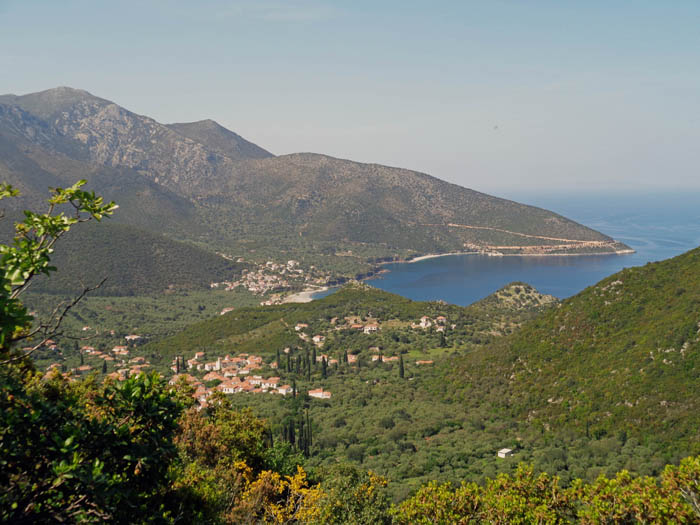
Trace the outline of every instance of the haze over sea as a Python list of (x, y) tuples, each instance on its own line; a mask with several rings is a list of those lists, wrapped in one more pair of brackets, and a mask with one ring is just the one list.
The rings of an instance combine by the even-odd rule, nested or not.
[(458, 255), (427, 259), (408, 264), (399, 263), (386, 265), (387, 272), (368, 282), (373, 286), (416, 300), (439, 300), (461, 305), (468, 305), (492, 293), (504, 285), (514, 281), (524, 281), (534, 286), (541, 292), (561, 298), (566, 298), (626, 267), (638, 266), (676, 256), (700, 245), (700, 192), (677, 192), (609, 194), (512, 194), (504, 197), (551, 210), (604, 233), (629, 245), (636, 253), (627, 255), (524, 257), (515, 256), (495, 257), (476, 255)]

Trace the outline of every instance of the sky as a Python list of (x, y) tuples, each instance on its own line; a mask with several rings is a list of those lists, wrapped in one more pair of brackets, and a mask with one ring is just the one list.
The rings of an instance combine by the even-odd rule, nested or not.
[(197, 0), (122, 0), (115, 2), (92, 0), (0, 0), (0, 93), (24, 94), (62, 85), (80, 88), (164, 123), (212, 119), (276, 154), (307, 151), (413, 169), (477, 190), (511, 195), (527, 191), (566, 191), (700, 189), (700, 2), (696, 0), (519, 0), (447, 1)]

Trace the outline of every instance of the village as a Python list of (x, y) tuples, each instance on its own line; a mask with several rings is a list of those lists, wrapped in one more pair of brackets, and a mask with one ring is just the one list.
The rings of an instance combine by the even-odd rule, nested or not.
[[(200, 409), (206, 407), (211, 396), (216, 392), (228, 395), (239, 394), (250, 394), (297, 395), (295, 380), (283, 382), (277, 360), (266, 361), (264, 357), (250, 353), (211, 355), (204, 351), (196, 351), (189, 360), (177, 355), (168, 366), (173, 375), (169, 379), (170, 386), (185, 383), (193, 390), (192, 394)], [(143, 355), (133, 355), (144, 338), (136, 333), (124, 337), (126, 344), (114, 346), (111, 350), (101, 350), (87, 345), (80, 348), (80, 365), (69, 369), (59, 362), (54, 362), (46, 368), (61, 373), (72, 382), (81, 377), (100, 372), (113, 380), (123, 381), (130, 377), (153, 369), (152, 364)], [(326, 353), (320, 353), (326, 341), (327, 335), (309, 332), (309, 323), (298, 322), (292, 327), (300, 340), (313, 344), (319, 351), (314, 350), (313, 359), (324, 368), (337, 367), (343, 363), (351, 367), (360, 367), (358, 352), (346, 351), (336, 358)], [(350, 316), (341, 321), (336, 318), (330, 319), (334, 330), (352, 330), (368, 335), (377, 334), (382, 328), (381, 320), (372, 318), (364, 320), (356, 316)], [(434, 318), (424, 316), (410, 323), (411, 329), (424, 330), (431, 328), (440, 333), (448, 328), (446, 317), (441, 315)], [(367, 349), (370, 354), (370, 363), (397, 363), (403, 358), (398, 355), (386, 356), (378, 346), (369, 345)], [(324, 400), (332, 399), (332, 392), (319, 387), (307, 389), (308, 397)], [(50, 340), (44, 344), (48, 350), (60, 353), (55, 342)], [(434, 361), (427, 359), (415, 360), (417, 366), (432, 365)], [(287, 347), (277, 352), (277, 356), (290, 353), (291, 349)], [(94, 364), (85, 364), (86, 359)]]
[[(260, 296), (313, 286), (326, 286), (330, 278), (330, 273), (322, 272), (311, 266), (306, 270), (301, 267), (299, 261), (289, 260), (286, 264), (270, 261), (257, 265), (254, 270), (243, 269), (240, 279), (233, 281), (211, 282), (209, 288), (230, 291), (241, 287), (254, 294)], [(281, 302), (281, 297), (274, 296), (260, 303), (263, 305), (276, 304)]]

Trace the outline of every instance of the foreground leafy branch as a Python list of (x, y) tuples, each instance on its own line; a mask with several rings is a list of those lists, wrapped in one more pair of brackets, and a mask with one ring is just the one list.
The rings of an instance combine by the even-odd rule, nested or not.
[[(32, 329), (33, 318), (19, 299), (37, 275), (48, 275), (57, 269), (50, 264), (50, 257), (58, 240), (69, 231), (73, 225), (92, 220), (100, 221), (103, 217), (110, 216), (118, 206), (113, 202), (105, 203), (103, 198), (81, 188), (87, 183), (84, 179), (67, 188), (52, 188), (46, 212), (40, 213), (24, 210), (24, 220), (15, 224), (15, 235), (11, 244), (0, 244), (0, 356), (8, 357), (10, 350), (18, 341), (30, 339), (38, 335), (40, 340), (27, 353), (11, 356), (12, 360), (24, 357), (38, 348), (57, 332), (65, 315), (87, 293), (97, 287), (87, 287), (73, 300), (57, 306), (50, 318)], [(9, 184), (0, 184), (0, 199), (15, 197), (20, 193)], [(10, 360), (4, 359), (0, 364), (6, 364)]]

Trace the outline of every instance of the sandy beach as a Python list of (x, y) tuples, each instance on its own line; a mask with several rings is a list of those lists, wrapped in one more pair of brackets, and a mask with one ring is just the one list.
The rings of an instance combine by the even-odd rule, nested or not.
[(283, 299), (281, 303), (305, 303), (313, 301), (313, 295), (320, 292), (325, 291), (329, 289), (328, 287), (317, 287), (319, 288), (307, 289), (303, 290), (303, 291), (291, 294)]

